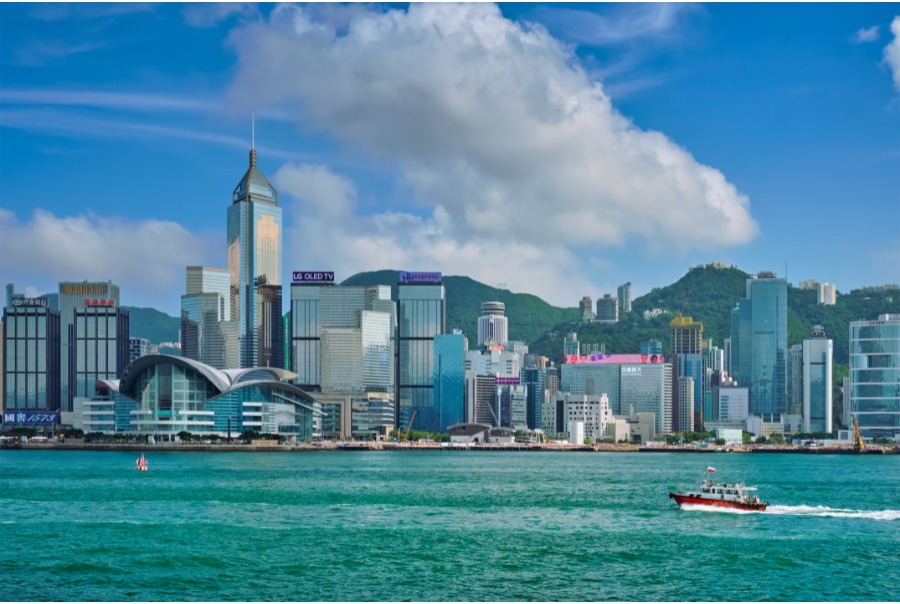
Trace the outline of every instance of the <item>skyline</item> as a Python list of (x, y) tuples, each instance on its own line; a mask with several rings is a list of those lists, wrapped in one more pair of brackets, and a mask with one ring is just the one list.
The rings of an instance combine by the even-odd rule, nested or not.
[(432, 5), (394, 6), (86, 5), (3, 4), (0, 12), (0, 280), (32, 295), (56, 291), (60, 281), (110, 279), (121, 287), (123, 305), (151, 306), (177, 316), (187, 265), (225, 266), (226, 214), (232, 191), (247, 169), (252, 113), (259, 168), (279, 190), (285, 228), (283, 270), (334, 270), (338, 281), (367, 270), (439, 271), (538, 296), (557, 306), (575, 307), (583, 295), (598, 298), (630, 280), (634, 299), (683, 275), (692, 265), (721, 262), (749, 272), (774, 271), (795, 284), (807, 279), (833, 283), (842, 291), (900, 281), (900, 21), (892, 4), (834, 5)]

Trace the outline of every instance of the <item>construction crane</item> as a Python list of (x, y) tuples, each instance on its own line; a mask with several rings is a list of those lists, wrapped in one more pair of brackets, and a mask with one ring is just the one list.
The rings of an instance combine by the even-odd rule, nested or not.
[(414, 410), (407, 426), (407, 427), (404, 438), (403, 437), (404, 442), (409, 440), (409, 436), (412, 424), (416, 416), (417, 411), (415, 410)]
[(855, 452), (860, 452), (865, 450), (865, 443), (863, 440), (857, 419), (854, 419), (853, 423), (852, 446), (852, 450)]

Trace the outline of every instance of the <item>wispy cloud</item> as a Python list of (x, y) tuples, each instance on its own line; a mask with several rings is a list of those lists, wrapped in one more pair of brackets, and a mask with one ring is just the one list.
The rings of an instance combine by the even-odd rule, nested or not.
[(201, 28), (211, 28), (236, 16), (243, 18), (251, 18), (258, 17), (260, 13), (258, 6), (252, 3), (197, 3), (187, 5), (182, 12), (185, 22), (192, 27)]
[(210, 100), (153, 94), (100, 92), (79, 90), (39, 89), (24, 89), (16, 90), (0, 89), (0, 103), (32, 105), (54, 105), (150, 111), (151, 110), (176, 110), (200, 112), (221, 111), (223, 107), (221, 103)]
[(562, 8), (543, 6), (537, 8), (530, 14), (534, 19), (547, 27), (563, 40), (589, 46), (602, 46), (644, 41), (651, 37), (657, 43), (665, 39), (680, 38), (687, 17), (701, 10), (697, 5), (672, 3), (616, 4), (593, 7), (603, 11)]
[(880, 28), (879, 24), (871, 27), (858, 30), (852, 38), (852, 41), (857, 44), (867, 43), (877, 41), (879, 37)]
[(885, 48), (883, 52), (883, 60), (891, 69), (895, 88), (900, 92), (900, 16), (896, 16), (892, 22), (890, 28), (894, 38)]

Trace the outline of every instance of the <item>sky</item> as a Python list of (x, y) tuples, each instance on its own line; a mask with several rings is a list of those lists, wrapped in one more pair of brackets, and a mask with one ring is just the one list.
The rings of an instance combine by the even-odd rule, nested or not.
[(338, 282), (362, 271), (390, 269), (461, 275), (571, 308), (585, 295), (597, 298), (630, 281), (634, 298), (675, 281), (695, 265), (718, 262), (750, 272), (774, 271), (794, 284), (809, 279), (835, 284), (840, 292), (900, 281), (900, 17), (895, 3), (723, 4), (175, 4), (2, 4), (0, 8), (0, 280), (31, 296), (53, 291), (65, 280), (111, 280), (121, 287), (121, 303), (178, 314), (187, 265), (225, 266), (226, 213), (233, 190), (247, 169), (253, 129), (259, 167), (278, 190), (284, 223), (283, 281), (286, 297), (292, 270), (335, 271)]

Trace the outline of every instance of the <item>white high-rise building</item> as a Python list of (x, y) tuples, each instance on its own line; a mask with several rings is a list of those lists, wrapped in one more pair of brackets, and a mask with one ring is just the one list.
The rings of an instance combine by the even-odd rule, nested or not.
[(490, 343), (504, 345), (508, 342), (508, 320), (505, 316), (505, 303), (494, 301), (492, 302), (484, 302), (481, 306), (481, 315), (478, 319), (477, 333), (478, 341), (478, 346), (483, 346)]
[(826, 283), (818, 284), (818, 303), (821, 305), (836, 305), (836, 288), (834, 284)]
[(815, 325), (812, 331), (811, 337), (803, 342), (803, 400), (802, 411), (804, 432), (832, 432), (832, 340), (826, 338), (823, 326)]

